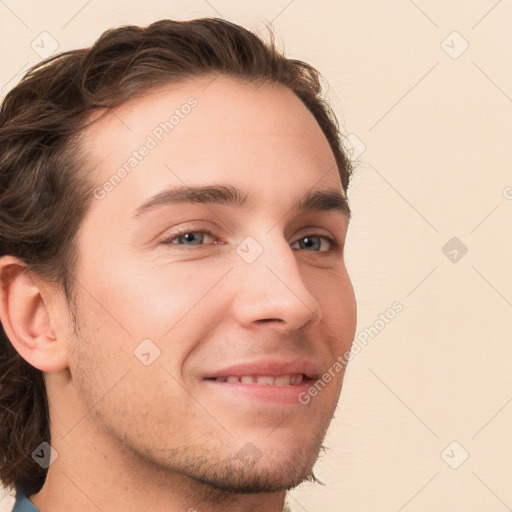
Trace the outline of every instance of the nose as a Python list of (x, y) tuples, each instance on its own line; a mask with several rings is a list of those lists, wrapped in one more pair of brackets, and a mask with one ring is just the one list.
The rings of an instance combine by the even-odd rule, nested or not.
[(282, 332), (290, 332), (321, 321), (321, 308), (319, 303), (311, 293), (304, 280), (296, 254), (285, 240), (275, 234), (265, 237), (265, 243), (261, 245), (262, 252), (254, 261), (250, 262), (241, 257), (237, 262), (233, 278), (237, 280), (237, 293), (233, 303), (234, 313), (240, 325), (247, 327), (264, 324), (268, 324)]

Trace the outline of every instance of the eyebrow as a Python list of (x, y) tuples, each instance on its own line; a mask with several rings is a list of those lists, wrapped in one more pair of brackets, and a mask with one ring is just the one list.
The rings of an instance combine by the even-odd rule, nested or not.
[[(154, 195), (133, 211), (133, 219), (139, 218), (148, 212), (160, 207), (183, 203), (194, 203), (226, 205), (240, 208), (250, 206), (249, 194), (243, 192), (238, 188), (229, 184), (220, 184), (218, 185), (205, 185), (183, 186), (168, 188)], [(350, 219), (351, 212), (347, 198), (335, 190), (310, 190), (296, 200), (291, 209), (302, 211), (336, 211)]]

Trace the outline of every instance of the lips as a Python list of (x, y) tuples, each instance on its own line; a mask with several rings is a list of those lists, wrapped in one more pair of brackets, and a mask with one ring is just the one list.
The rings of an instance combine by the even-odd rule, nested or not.
[(230, 366), (207, 373), (203, 378), (209, 380), (214, 380), (218, 382), (237, 382), (279, 386), (300, 384), (305, 380), (314, 380), (318, 378), (318, 365), (312, 361), (308, 360), (290, 360), (286, 361), (273, 359), (275, 360), (259, 360)]
[(302, 373), (300, 374), (273, 376), (267, 375), (253, 375), (233, 376), (213, 378), (209, 379), (218, 382), (222, 382), (252, 384), (282, 386), (297, 385), (301, 384), (306, 377)]
[(312, 385), (313, 381), (318, 379), (320, 365), (310, 360), (300, 359), (261, 359), (228, 366), (208, 373), (203, 376), (203, 381), (206, 386), (207, 392), (213, 394), (215, 400), (221, 400), (224, 405), (232, 404), (238, 409), (242, 407), (251, 407), (253, 403), (257, 403), (259, 407), (305, 407), (299, 398)]

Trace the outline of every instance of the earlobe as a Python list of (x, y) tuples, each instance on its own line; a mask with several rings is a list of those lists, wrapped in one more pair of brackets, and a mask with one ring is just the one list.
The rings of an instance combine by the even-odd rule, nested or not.
[(59, 339), (56, 332), (52, 327), (48, 309), (43, 299), (42, 291), (27, 269), (26, 265), (18, 259), (11, 256), (0, 257), (0, 320), (7, 336), (18, 353), (31, 365), (44, 372), (54, 372), (62, 370), (68, 367), (68, 362), (66, 346), (63, 339)]

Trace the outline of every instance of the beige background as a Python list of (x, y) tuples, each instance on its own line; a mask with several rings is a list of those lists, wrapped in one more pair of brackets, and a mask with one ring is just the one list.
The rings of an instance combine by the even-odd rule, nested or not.
[[(305, 485), (292, 493), (295, 511), (399, 512), (430, 511), (500, 512), (512, 509), (512, 273), (509, 266), (512, 259), (512, 0), (435, 1), (431, 0), (348, 1), (316, 0), (245, 1), (225, 0), (165, 1), (98, 0), (66, 2), (50, 0), (44, 2), (4, 0), (0, 2), (0, 85), (2, 96), (40, 56), (32, 49), (46, 30), (58, 43), (58, 51), (89, 45), (106, 27), (123, 24), (146, 24), (163, 17), (182, 19), (217, 15), (264, 33), (265, 22), (272, 20), (279, 40), (289, 56), (305, 60), (320, 68), (329, 84), (329, 95), (356, 155), (362, 150), (350, 194), (354, 215), (347, 246), (347, 261), (358, 299), (358, 334), (371, 327), (396, 300), (404, 307), (387, 326), (373, 331), (368, 343), (355, 357), (349, 367), (340, 404), (328, 438), (329, 449), (316, 469), (326, 487)], [(10, 510), (12, 499), (5, 496), (0, 511)], [(442, 247), (455, 236), (458, 240), (443, 252)], [(469, 250), (462, 256), (461, 243)]]

